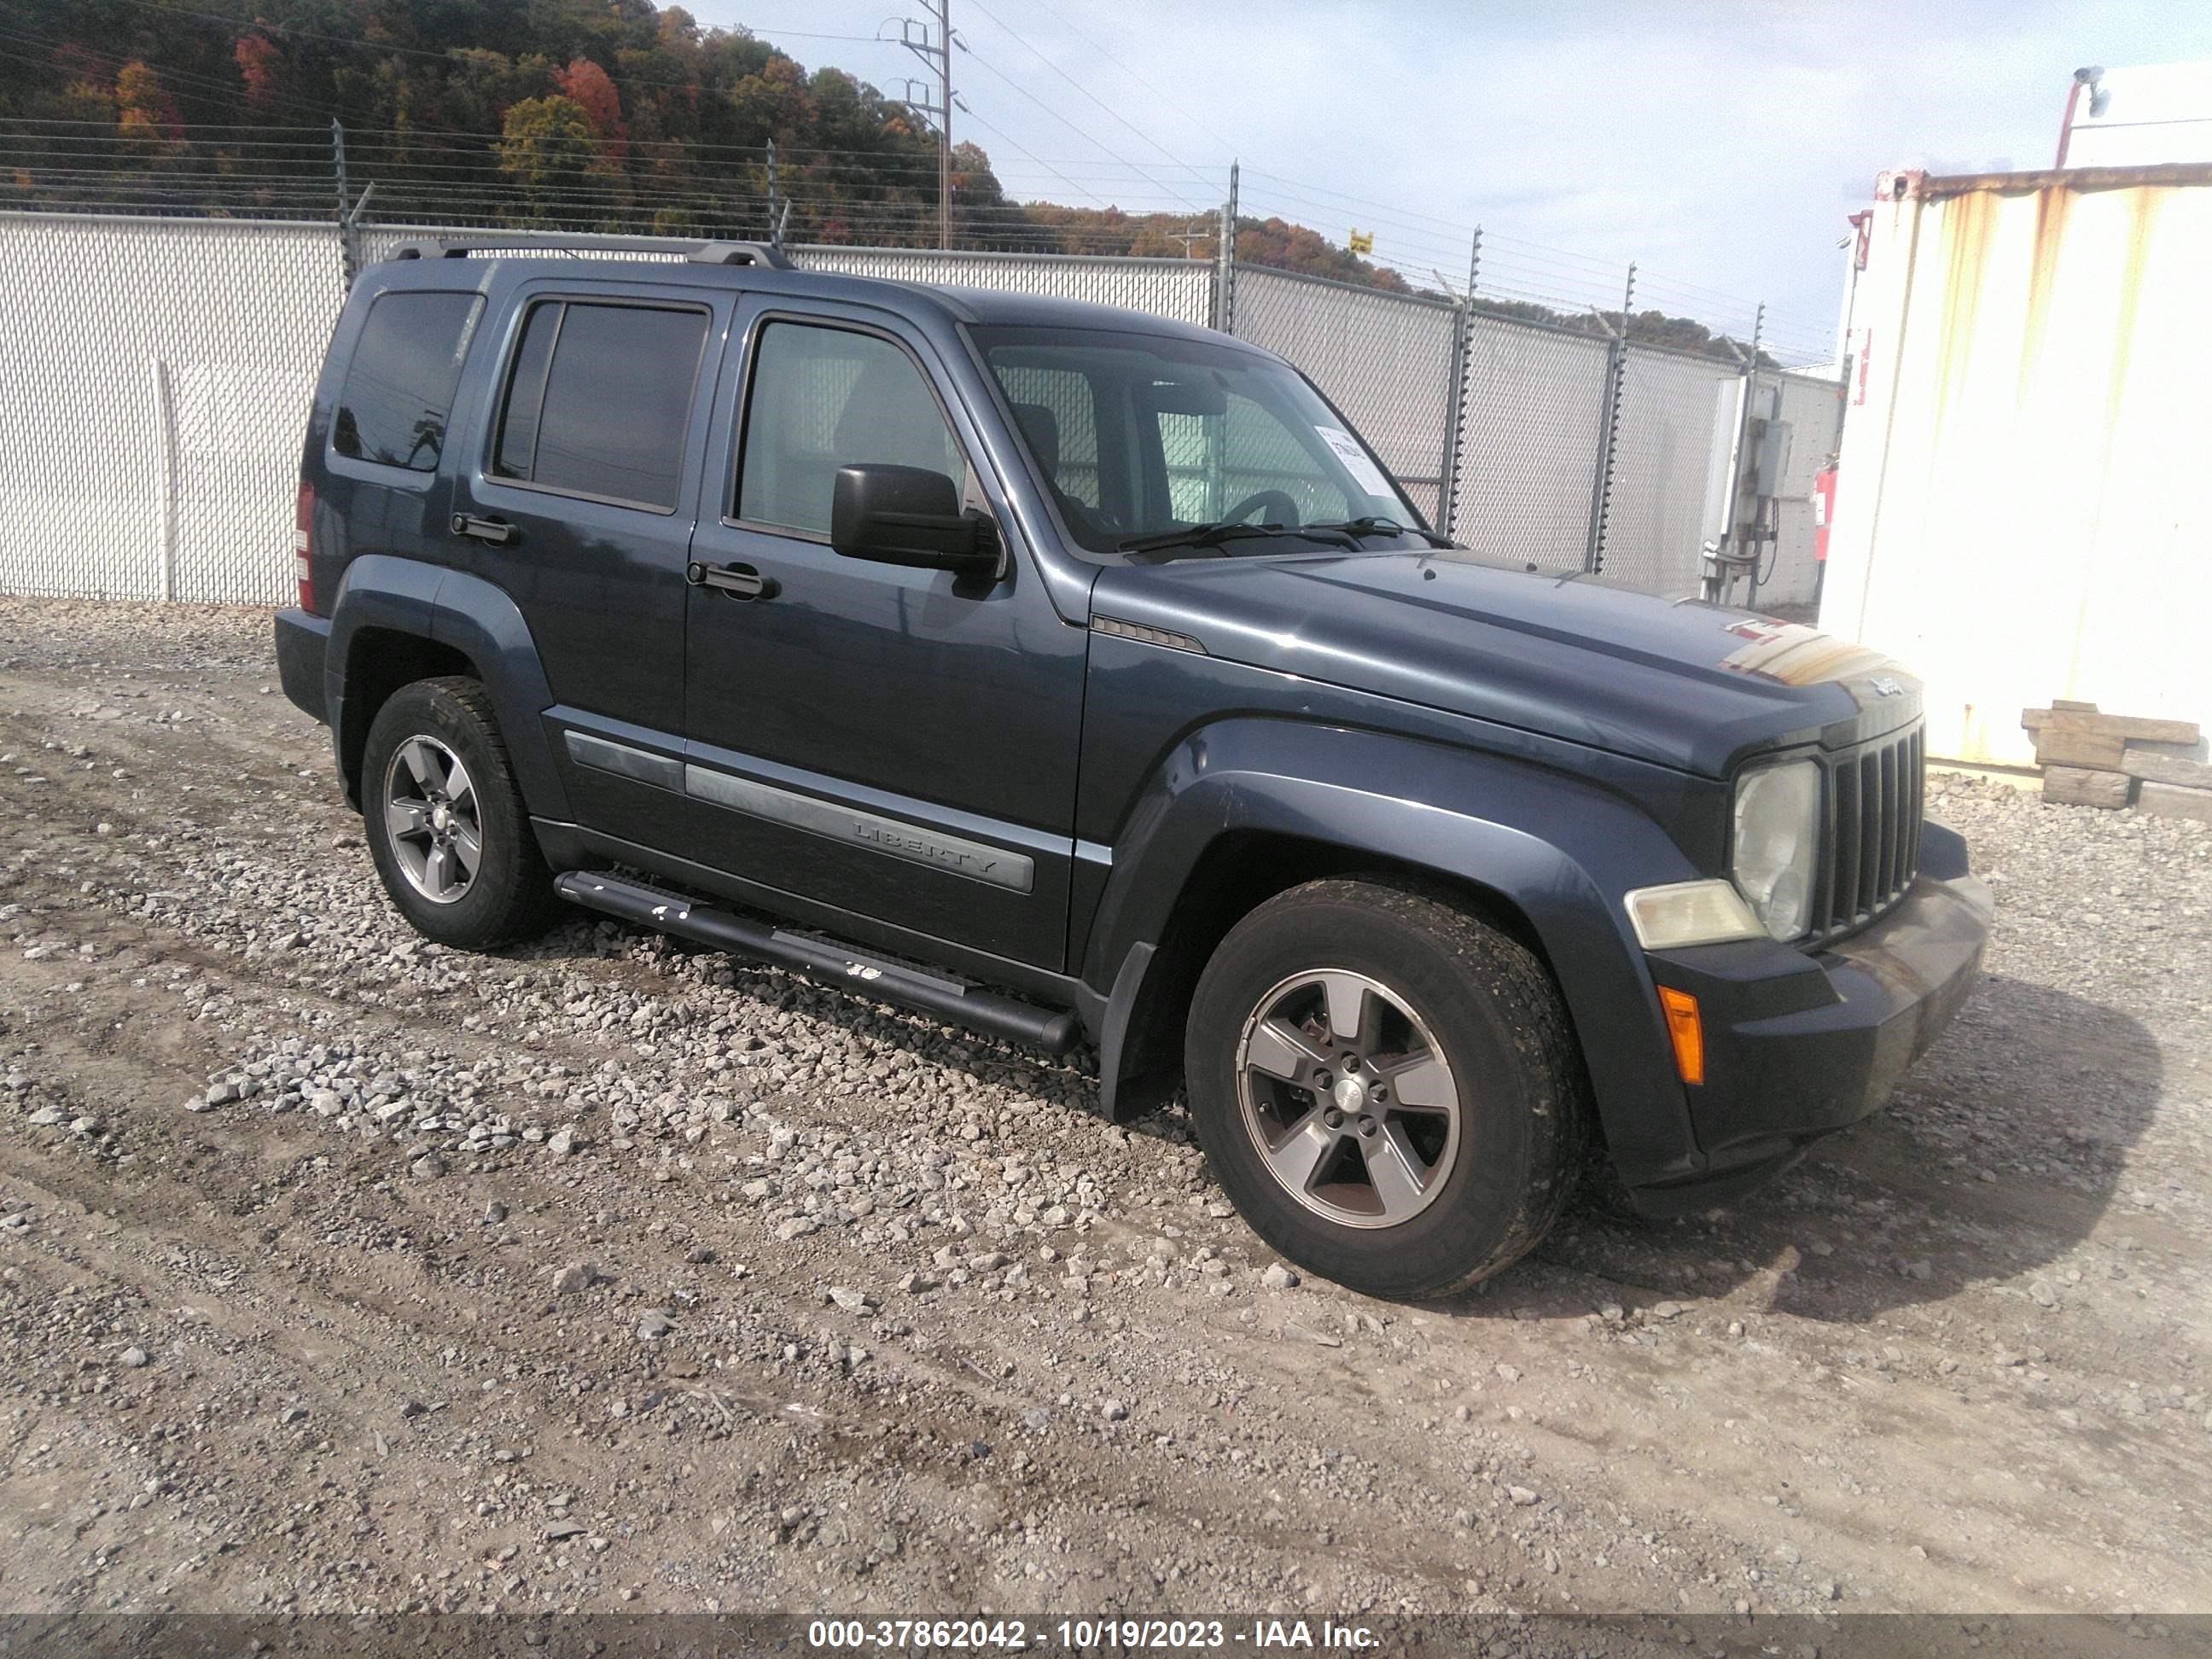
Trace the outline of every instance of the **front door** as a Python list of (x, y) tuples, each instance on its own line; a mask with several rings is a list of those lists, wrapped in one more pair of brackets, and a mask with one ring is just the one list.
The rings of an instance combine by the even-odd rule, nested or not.
[(527, 287), (507, 305), (484, 452), (457, 477), (450, 532), (474, 546), (471, 568), (506, 590), (523, 615), (553, 695), (549, 733), (576, 818), (595, 830), (647, 846), (667, 846), (669, 789), (680, 771), (686, 566), (702, 468), (698, 435), (710, 417), (713, 372), (736, 300), (726, 289), (543, 282)]
[[(1035, 966), (1060, 969), (1064, 954), (1086, 635), (1059, 620), (1030, 560), (958, 390), (921, 334), (872, 307), (763, 300), (745, 316), (717, 404), (692, 559), (702, 568), (738, 571), (757, 598), (712, 585), (690, 589), (685, 641), (686, 823), (707, 860), (737, 876), (822, 905)], [(843, 558), (828, 544), (835, 471), (863, 461), (929, 467), (954, 478), (968, 504), (992, 513), (1007, 542), (1005, 576), (999, 580)]]

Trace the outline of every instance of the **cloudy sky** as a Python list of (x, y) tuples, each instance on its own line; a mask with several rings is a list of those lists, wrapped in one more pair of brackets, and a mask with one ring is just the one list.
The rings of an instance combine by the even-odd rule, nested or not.
[[(1832, 330), (1845, 215), (1868, 200), (1875, 171), (1900, 164), (1954, 171), (2048, 166), (2073, 69), (2212, 58), (2212, 7), (2197, 0), (1617, 0), (1513, 6), (1450, 0), (952, 0), (954, 26), (970, 50), (956, 59), (956, 88), (974, 115), (956, 115), (956, 134), (983, 143), (1011, 191), (1023, 198), (1194, 211), (1219, 203), (1231, 156), (1242, 161), (1244, 210), (1294, 217), (1339, 240), (1352, 227), (1377, 233), (1376, 252), (1414, 273), (1464, 274), (1468, 228), (1485, 227), (1484, 286), (1555, 301), (1617, 303), (1621, 268), (1637, 259), (1643, 301), (1740, 330), (1764, 298), (1779, 343), (1817, 350)], [(921, 65), (873, 35), (922, 10), (914, 0), (690, 0), (702, 23), (750, 26), (809, 65), (836, 64), (888, 89)]]

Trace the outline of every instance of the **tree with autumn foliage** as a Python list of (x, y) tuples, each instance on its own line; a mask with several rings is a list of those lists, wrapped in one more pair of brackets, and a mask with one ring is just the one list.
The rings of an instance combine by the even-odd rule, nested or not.
[(580, 109), (596, 137), (602, 156), (611, 165), (619, 167), (628, 157), (629, 137), (618, 92), (606, 71), (590, 58), (578, 58), (555, 77), (562, 94)]
[(152, 148), (171, 145), (181, 141), (183, 121), (175, 101), (163, 88), (158, 74), (144, 62), (134, 59), (125, 64), (117, 75), (114, 88), (117, 128), (123, 137)]
[[(772, 210), (787, 206), (792, 240), (926, 246), (939, 234), (936, 138), (905, 105), (842, 70), (807, 67), (742, 28), (704, 27), (683, 7), (628, 0), (196, 0), (185, 6), (118, 6), (113, 0), (0, 0), (0, 13), (35, 48), (0, 57), (0, 113), (28, 134), (67, 133), (51, 168), (19, 165), (0, 181), (0, 204), (28, 208), (100, 192), (107, 204), (166, 211), (325, 213), (332, 201), (330, 122), (343, 124), (351, 191), (374, 184), (374, 211), (389, 222), (532, 225), (736, 237), (769, 234)], [(1217, 256), (1218, 219), (1208, 209), (1155, 214), (1008, 199), (983, 149), (963, 142), (953, 155), (951, 234), (956, 246), (1206, 259)], [(1248, 217), (1235, 230), (1239, 259), (1401, 292), (1407, 281), (1300, 224)], [(1724, 349), (1697, 324), (1653, 313), (1628, 319), (1630, 337), (1694, 349)], [(1595, 329), (1595, 319), (1505, 303), (1554, 325)], [(766, 147), (777, 148), (772, 202)]]
[(611, 214), (620, 174), (601, 149), (601, 137), (583, 106), (568, 96), (555, 94), (518, 101), (507, 110), (498, 145), (499, 170), (523, 191), (536, 221), (564, 221), (573, 216), (598, 217), (603, 210)]

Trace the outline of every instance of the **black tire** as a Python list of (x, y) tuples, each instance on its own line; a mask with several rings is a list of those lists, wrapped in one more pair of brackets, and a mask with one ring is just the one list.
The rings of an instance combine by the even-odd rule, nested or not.
[[(1201, 973), (1187, 1027), (1186, 1076), (1194, 1123), (1214, 1176), (1254, 1231), (1291, 1261), (1353, 1290), (1383, 1298), (1416, 1300), (1452, 1296), (1495, 1274), (1531, 1249), (1553, 1225), (1578, 1180), (1587, 1133), (1587, 1079), (1567, 1013), (1547, 969), (1528, 950), (1435, 892), (1387, 877), (1316, 881), (1276, 896), (1237, 923)], [(1317, 1143), (1345, 1131), (1315, 1123), (1340, 1096), (1254, 1076), (1246, 1088), (1269, 1101), (1249, 1112), (1240, 1084), (1239, 1048), (1270, 1009), (1297, 1008), (1300, 976), (1328, 969), (1374, 982), (1394, 1002), (1400, 1050), (1437, 1049), (1449, 1070), (1458, 1127), (1452, 1147), (1436, 1144), (1435, 1121), (1400, 1103), (1401, 1119), (1429, 1143), (1432, 1159), (1414, 1212), (1394, 1223), (1380, 1179), (1372, 1182), (1375, 1212), (1363, 1226), (1332, 1217), (1352, 1215), (1376, 1127), (1356, 1117), (1366, 1139), (1317, 1160), (1351, 1176), (1341, 1185), (1310, 1179), (1303, 1199), (1272, 1171), (1260, 1139), (1278, 1122), (1304, 1121)], [(1385, 1061), (1348, 1066), (1374, 1089), (1399, 1061), (1382, 1032), (1374, 1048)], [(1387, 1091), (1350, 1097), (1389, 1133)], [(1326, 1052), (1337, 1038), (1325, 1016), (1311, 1042)]]
[[(371, 726), (364, 750), (362, 785), (366, 837), (382, 884), (395, 905), (419, 933), (441, 944), (471, 951), (489, 950), (544, 931), (556, 907), (550, 872), (541, 854), (489, 694), (480, 681), (455, 677), (422, 680), (399, 689), (382, 705)], [(396, 755), (417, 738), (458, 757), (471, 785), (479, 861), (457, 896), (443, 902), (428, 896), (419, 878), (410, 878), (401, 836), (391, 814)], [(413, 787), (403, 760), (400, 787)]]

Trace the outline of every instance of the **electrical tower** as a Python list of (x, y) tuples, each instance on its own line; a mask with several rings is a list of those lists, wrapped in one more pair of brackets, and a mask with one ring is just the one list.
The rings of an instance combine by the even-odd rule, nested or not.
[(951, 112), (957, 106), (951, 69), (952, 48), (957, 38), (950, 24), (950, 0), (919, 0), (928, 15), (928, 21), (902, 19), (899, 41), (935, 75), (936, 100), (912, 96), (916, 82), (909, 79), (904, 105), (929, 121), (938, 135), (939, 156), (939, 247), (951, 248), (951, 158), (952, 155)]

